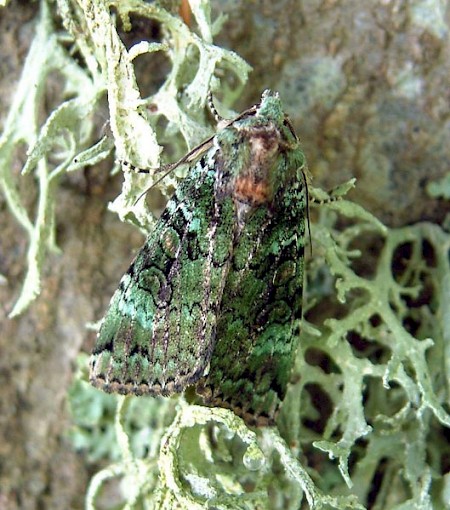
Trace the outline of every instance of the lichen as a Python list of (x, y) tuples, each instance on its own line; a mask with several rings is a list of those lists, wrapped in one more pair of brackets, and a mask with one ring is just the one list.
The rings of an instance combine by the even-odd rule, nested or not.
[[(442, 462), (448, 453), (438, 454), (439, 442), (445, 442), (445, 427), (449, 427), (448, 396), (448, 308), (445, 297), (450, 289), (449, 255), (450, 237), (439, 226), (425, 223), (399, 229), (386, 229), (376, 222), (362, 221), (361, 208), (343, 201), (328, 205), (326, 211), (321, 211), (322, 221), (311, 228), (317, 251), (310, 267), (310, 280), (314, 290), (325, 277), (335, 281), (336, 291), (331, 301), (330, 312), (323, 315), (319, 327), (305, 324), (297, 363), (300, 380), (292, 389), (291, 397), (296, 399), (284, 417), (282, 428), (292, 440), (311, 440), (311, 429), (319, 428), (321, 437), (312, 442), (313, 446), (327, 453), (330, 459), (336, 459), (342, 476), (349, 488), (354, 487), (361, 501), (367, 501), (379, 469), (390, 469), (373, 497), (379, 503), (395, 494), (399, 501), (420, 508), (438, 507), (445, 501), (436, 489), (443, 482), (433, 482), (430, 474), (440, 472)], [(353, 223), (343, 230), (336, 231), (336, 219), (332, 211), (351, 218)], [(312, 309), (325, 306), (314, 296), (313, 300), (306, 297), (307, 317), (312, 313)], [(381, 508), (397, 508), (392, 502)], [(322, 289), (322, 298), (330, 304)], [(367, 240), (375, 239), (373, 247)], [(350, 455), (357, 457), (349, 463)]]
[[(192, 2), (191, 7), (199, 28), (200, 36), (194, 32), (178, 17), (157, 4), (130, 0), (122, 1), (57, 0), (58, 10), (67, 32), (61, 35), (52, 23), (56, 12), (52, 12), (46, 0), (42, 0), (36, 31), (0, 141), (0, 183), (10, 210), (28, 236), (27, 271), (21, 293), (10, 315), (17, 316), (40, 294), (40, 274), (47, 250), (56, 250), (54, 228), (55, 222), (54, 211), (59, 179), (63, 174), (95, 164), (108, 156), (114, 146), (116, 160), (130, 162), (136, 166), (155, 170), (161, 166), (159, 140), (163, 140), (168, 152), (175, 155), (192, 146), (212, 132), (206, 120), (205, 107), (208, 91), (214, 92), (219, 86), (214, 74), (219, 68), (233, 78), (231, 87), (224, 79), (220, 85), (222, 101), (227, 106), (239, 92), (247, 78), (250, 67), (234, 53), (212, 44), (212, 38), (223, 20), (210, 21), (209, 2)], [(124, 182), (122, 192), (109, 207), (124, 220), (132, 222), (147, 233), (151, 229), (154, 219), (144, 200), (137, 200), (142, 191), (161, 177), (157, 171), (151, 171), (148, 178), (124, 168)], [(173, 66), (160, 89), (149, 97), (141, 98), (132, 61), (139, 55), (163, 50)], [(118, 34), (115, 17), (110, 14), (114, 9), (126, 30), (131, 28), (130, 14), (161, 24), (166, 37), (159, 43), (139, 43), (127, 50)], [(33, 219), (25, 207), (26, 195), (21, 188), (21, 181), (14, 176), (11, 163), (15, 152), (22, 144), (27, 150), (27, 158), (21, 174), (33, 174), (37, 182), (38, 203)], [(63, 93), (59, 102), (41, 126), (37, 113), (44, 102), (47, 82), (56, 70), (60, 74)], [(93, 113), (100, 108), (100, 101), (107, 93), (112, 136), (105, 136), (90, 146), (94, 125)], [(180, 177), (174, 173), (157, 184), (163, 195), (168, 195)], [(85, 65), (81, 67), (65, 48), (69, 41), (79, 53)], [(156, 128), (162, 116), (167, 122), (165, 129)]]
[[(70, 170), (70, 165), (79, 150), (90, 138), (93, 126), (90, 117), (99, 98), (99, 89), (95, 82), (99, 75), (90, 74), (76, 64), (74, 60), (63, 48), (59, 35), (55, 30), (47, 3), (43, 1), (35, 35), (23, 68), (22, 75), (0, 139), (0, 185), (10, 210), (28, 237), (27, 270), (21, 293), (10, 315), (17, 316), (40, 294), (40, 274), (45, 254), (49, 251), (57, 251), (54, 232), (55, 220), (54, 213), (58, 182), (62, 174)], [(39, 124), (39, 107), (45, 100), (45, 85), (52, 72), (58, 72), (63, 77), (65, 92), (77, 91), (72, 98), (62, 102), (49, 115), (42, 125)], [(21, 181), (15, 178), (12, 164), (14, 153), (22, 146), (27, 147), (27, 158), (21, 174), (33, 174), (37, 183), (38, 197), (34, 219), (26, 209), (26, 199), (30, 191), (24, 189)]]
[[(425, 223), (398, 229), (388, 229), (362, 208), (343, 198), (324, 204), (312, 203), (312, 254), (307, 263), (307, 289), (304, 300), (305, 314), (293, 380), (275, 428), (248, 431), (240, 419), (228, 411), (189, 405), (181, 396), (173, 423), (151, 442), (152, 455), (143, 458), (133, 453), (134, 463), (145, 463), (146, 476), (130, 474), (128, 448), (113, 473), (109, 468), (99, 473), (89, 494), (92, 507), (105, 476), (127, 476), (135, 491), (130, 508), (138, 508), (137, 501), (145, 502), (148, 508), (244, 508), (298, 509), (303, 498), (311, 508), (443, 508), (448, 500), (448, 481), (444, 466), (450, 452), (447, 437), (450, 418), (448, 413), (450, 317), (447, 303), (450, 296), (450, 235), (436, 225)], [(320, 201), (328, 197), (322, 191), (312, 189), (310, 195)], [(341, 196), (350, 186), (345, 185), (331, 195), (335, 198)]]

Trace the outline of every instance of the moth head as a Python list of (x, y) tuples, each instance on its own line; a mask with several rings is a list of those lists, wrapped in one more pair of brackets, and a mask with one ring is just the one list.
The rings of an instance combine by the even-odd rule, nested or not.
[(284, 113), (282, 104), (278, 93), (270, 91), (268, 89), (263, 92), (260, 103), (256, 111), (256, 116), (267, 120), (273, 122), (278, 125), (283, 123), (285, 115)]

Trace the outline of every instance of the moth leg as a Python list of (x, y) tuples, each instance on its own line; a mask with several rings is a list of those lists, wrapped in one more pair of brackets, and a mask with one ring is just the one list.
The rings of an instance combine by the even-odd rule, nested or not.
[(211, 91), (209, 91), (207, 97), (207, 104), (209, 109), (215, 120), (218, 125), (225, 120), (218, 112), (215, 106), (213, 97)]
[(125, 167), (129, 170), (136, 173), (143, 173), (148, 174), (153, 173), (157, 173), (168, 170), (170, 167), (170, 171), (172, 171), (174, 165), (172, 164), (163, 165), (159, 167), (147, 168), (138, 167), (134, 165), (130, 162), (126, 160), (122, 160), (120, 159), (116, 161), (122, 166)]

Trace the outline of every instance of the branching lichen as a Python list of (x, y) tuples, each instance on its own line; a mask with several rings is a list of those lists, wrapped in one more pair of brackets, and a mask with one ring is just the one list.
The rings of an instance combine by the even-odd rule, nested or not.
[[(399, 229), (388, 229), (360, 207), (345, 200), (317, 206), (319, 217), (312, 225), (313, 256), (308, 262), (308, 287), (304, 302), (306, 310), (294, 378), (278, 420), (278, 428), (248, 432), (240, 420), (228, 411), (190, 406), (181, 399), (176, 417), (162, 439), (159, 453), (153, 448), (151, 479), (155, 480), (159, 470), (159, 481), (150, 488), (132, 477), (136, 491), (150, 508), (269, 508), (297, 509), (304, 497), (310, 508), (364, 508), (369, 505), (391, 510), (409, 507), (424, 509), (445, 507), (448, 492), (446, 479), (442, 467), (450, 452), (444, 429), (450, 425), (447, 409), (449, 400), (449, 310), (446, 304), (450, 289), (449, 264), (450, 236), (438, 226), (425, 223)], [(312, 196), (324, 196), (317, 190), (313, 190)]]
[[(43, 0), (35, 36), (23, 69), (22, 76), (0, 140), (0, 183), (11, 211), (28, 236), (27, 272), (20, 296), (10, 315), (18, 315), (39, 295), (41, 266), (47, 251), (56, 249), (54, 239), (54, 209), (59, 179), (64, 172), (74, 171), (96, 163), (108, 156), (114, 145), (117, 159), (131, 162), (137, 166), (157, 169), (160, 165), (158, 140), (162, 140), (175, 156), (211, 133), (204, 114), (207, 92), (219, 86), (214, 74), (219, 66), (235, 78), (236, 88), (227, 87), (225, 81), (221, 85), (222, 99), (229, 104), (248, 78), (249, 66), (235, 54), (212, 44), (212, 36), (220, 28), (221, 19), (211, 22), (208, 2), (191, 2), (201, 35), (195, 35), (180, 19), (157, 4), (130, 0), (122, 1), (57, 0), (58, 8), (67, 33), (62, 35), (54, 28), (50, 6)], [(158, 175), (153, 172), (144, 186), (144, 177), (125, 171), (122, 194), (109, 206), (123, 219), (133, 222), (146, 232), (152, 227), (153, 217), (143, 200), (136, 200), (142, 190), (157, 179)], [(164, 51), (171, 61), (171, 70), (158, 92), (150, 97), (141, 98), (132, 61), (143, 52)], [(130, 14), (160, 23), (166, 37), (159, 43), (139, 43), (127, 50), (120, 38), (116, 26), (117, 16), (126, 30), (131, 28)], [(12, 159), (19, 145), (26, 145), (28, 157), (21, 174), (33, 174), (37, 182), (38, 201), (34, 218), (30, 217), (25, 206), (25, 192), (21, 190), (21, 181), (12, 174)], [(61, 101), (49, 115), (44, 124), (40, 125), (37, 113), (43, 102), (49, 77), (56, 70), (62, 78), (63, 91)], [(94, 126), (93, 114), (105, 92), (108, 96), (112, 138), (105, 137), (89, 147)], [(172, 175), (158, 185), (164, 195), (174, 188), (178, 176)], [(69, 41), (81, 56), (84, 66), (78, 65), (65, 47)], [(155, 128), (162, 116), (169, 122), (164, 132)], [(187, 69), (196, 71), (192, 79), (185, 73)], [(154, 112), (151, 116), (147, 109), (150, 105)], [(110, 14), (114, 8), (117, 13), (116, 17)]]
[[(327, 453), (331, 459), (338, 459), (341, 473), (347, 485), (354, 488), (362, 501), (366, 501), (377, 472), (383, 464), (398, 467), (386, 479), (376, 500), (381, 501), (393, 489), (391, 475), (398, 477), (403, 497), (398, 499), (418, 508), (431, 508), (431, 485), (430, 470), (435, 473), (440, 469), (436, 444), (430, 439), (431, 431), (439, 423), (441, 428), (450, 427), (448, 383), (448, 308), (444, 296), (448, 294), (450, 237), (436, 225), (424, 224), (388, 231), (375, 222), (363, 222), (360, 208), (343, 201), (326, 206), (321, 223), (313, 226), (313, 240), (317, 250), (311, 265), (310, 281), (317, 285), (327, 268), (336, 280), (336, 299), (330, 315), (337, 311), (339, 317), (324, 319), (319, 331), (309, 325), (304, 330), (298, 360), (299, 383), (293, 388), (286, 406), (290, 411), (283, 416), (282, 428), (293, 441), (311, 442), (311, 428), (320, 428), (321, 438), (313, 442), (313, 446)], [(371, 277), (358, 275), (354, 266), (367, 271), (360, 259), (369, 256), (367, 243), (364, 255), (354, 248), (362, 239), (369, 240), (372, 234), (380, 245), (372, 261)], [(351, 218), (357, 222), (338, 233), (330, 222), (330, 209)], [(352, 475), (349, 474), (349, 457), (356, 454), (361, 460), (352, 462)], [(323, 303), (306, 299), (307, 306), (313, 309)], [(444, 503), (443, 493), (433, 503), (439, 505)], [(322, 404), (310, 402), (311, 394)], [(426, 459), (435, 458), (435, 462), (431, 467)], [(396, 508), (393, 503), (379, 508)], [(315, 423), (314, 427), (303, 427), (305, 423)]]
[[(307, 262), (308, 284), (304, 301), (305, 317), (293, 381), (278, 420), (278, 430), (249, 431), (232, 412), (189, 405), (182, 399), (117, 399), (87, 386), (84, 376), (72, 386), (70, 401), (76, 426), (72, 432), (73, 443), (91, 460), (106, 459), (113, 463), (93, 477), (87, 495), (88, 509), (93, 507), (106, 482), (121, 480), (124, 508), (267, 508), (292, 510), (308, 505), (312, 508), (444, 508), (449, 502), (448, 445), (450, 368), (450, 236), (441, 227), (427, 223), (389, 230), (360, 207), (343, 199), (318, 207), (318, 219), (312, 223), (313, 256)], [(58, 6), (67, 34), (56, 33), (48, 4), (43, 0), (35, 35), (0, 142), (0, 182), (10, 210), (28, 237), (27, 272), (21, 294), (11, 314), (18, 315), (39, 294), (41, 265), (48, 250), (55, 250), (54, 213), (58, 182), (63, 174), (102, 161), (115, 146), (117, 159), (152, 168), (160, 167), (160, 142), (170, 147), (174, 158), (209, 134), (204, 112), (207, 91), (219, 89), (217, 67), (236, 78), (239, 86), (229, 88), (225, 80), (219, 84), (224, 106), (232, 103), (246, 79), (249, 68), (237, 55), (214, 45), (212, 41), (223, 20), (211, 21), (208, 1), (189, 0), (198, 28), (197, 34), (160, 4), (131, 1), (58, 0)], [(147, 231), (154, 221), (143, 200), (135, 203), (140, 191), (159, 178), (156, 172), (148, 178), (126, 172), (122, 193), (111, 206), (120, 216)], [(142, 54), (159, 51), (168, 56), (172, 68), (160, 89), (152, 97), (141, 98), (132, 61)], [(127, 50), (119, 36), (116, 21), (130, 29), (133, 14), (159, 23), (165, 36), (159, 42), (140, 42)], [(24, 144), (28, 156), (22, 172), (34, 176), (38, 192), (34, 217), (25, 206), (26, 192), (10, 168), (16, 152)], [(36, 112), (43, 101), (47, 80), (55, 70), (61, 75), (65, 93), (41, 126)], [(108, 95), (112, 136), (92, 142), (93, 114), (104, 94)], [(83, 60), (83, 66), (77, 64), (65, 47), (68, 39)], [(167, 196), (178, 176), (172, 175), (159, 185)], [(429, 192), (444, 198), (449, 195), (431, 187)], [(345, 186), (333, 196), (344, 195), (349, 186)], [(166, 122), (164, 129), (157, 127), (162, 116)], [(321, 200), (324, 196), (317, 190), (312, 194)], [(118, 406), (115, 422), (113, 418), (116, 401)]]
[[(27, 258), (27, 271), (21, 294), (10, 315), (19, 315), (40, 292), (40, 275), (42, 263), (47, 250), (56, 250), (54, 239), (54, 210), (57, 184), (61, 174), (67, 170), (79, 147), (86, 143), (90, 137), (92, 124), (88, 119), (98, 99), (99, 90), (95, 84), (95, 79), (78, 66), (63, 48), (57, 34), (54, 30), (47, 2), (42, 2), (40, 15), (37, 25), (35, 37), (24, 65), (21, 79), (0, 140), (0, 184), (10, 210), (26, 233), (29, 239)], [(49, 116), (42, 126), (39, 125), (38, 112), (45, 96), (45, 84), (50, 74), (56, 71), (64, 77), (66, 92), (79, 91), (75, 97), (60, 104)], [(34, 219), (27, 211), (25, 204), (29, 191), (21, 189), (21, 182), (15, 179), (12, 172), (12, 162), (15, 151), (24, 143), (27, 148), (28, 157), (21, 174), (34, 173), (39, 192)], [(60, 163), (50, 164), (50, 154)]]
[[(156, 3), (150, 4), (136, 0), (116, 1), (101, 1), (77, 0), (83, 12), (82, 26), (89, 34), (88, 42), (94, 46), (94, 51), (106, 79), (110, 112), (110, 121), (118, 160), (131, 162), (138, 167), (157, 169), (160, 165), (158, 139), (164, 139), (165, 144), (171, 146), (173, 155), (180, 154), (180, 141), (177, 134), (181, 134), (186, 144), (182, 150), (198, 143), (211, 133), (210, 127), (205, 124), (204, 112), (208, 91), (218, 88), (214, 73), (219, 66), (236, 76), (239, 86), (234, 89), (227, 88), (226, 83), (222, 83), (221, 90), (228, 103), (245, 82), (250, 68), (242, 59), (235, 54), (212, 44), (212, 36), (220, 27), (220, 19), (211, 24), (208, 2), (192, 2), (192, 9), (202, 36), (196, 34), (177, 16), (171, 14)], [(171, 61), (171, 69), (165, 81), (155, 94), (147, 98), (141, 98), (133, 67), (133, 59), (143, 52), (164, 51)], [(142, 177), (126, 171), (121, 195), (110, 206), (121, 218), (131, 220), (148, 232), (153, 223), (143, 200), (135, 202), (142, 188)], [(110, 13), (111, 8), (117, 9), (117, 15), (126, 31), (131, 29), (130, 14), (160, 23), (166, 33), (163, 43), (149, 43), (141, 42), (127, 50), (120, 39)], [(176, 185), (177, 175), (170, 175), (160, 187), (164, 195)], [(168, 121), (167, 129), (157, 137), (152, 126), (156, 126), (161, 116)], [(159, 178), (158, 174), (150, 173), (150, 185)], [(150, 106), (154, 113), (150, 116), (146, 108)], [(191, 69), (196, 69), (195, 76), (190, 77)]]

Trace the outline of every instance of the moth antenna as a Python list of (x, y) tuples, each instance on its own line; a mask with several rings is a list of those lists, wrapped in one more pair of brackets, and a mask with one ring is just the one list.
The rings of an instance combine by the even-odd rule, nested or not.
[(175, 166), (176, 165), (170, 164), (172, 165), (166, 165), (162, 167), (159, 168), (159, 170), (163, 170), (167, 169), (159, 179), (158, 179), (148, 187), (140, 194), (139, 195), (133, 204), (133, 206), (135, 206), (143, 196), (147, 194), (150, 190), (161, 182), (165, 177), (171, 173)]
[(138, 167), (134, 165), (130, 162), (126, 160), (118, 159), (120, 160), (116, 160), (117, 163), (128, 168), (131, 171), (138, 173), (144, 173), (148, 174), (152, 171), (154, 171), (158, 169), (156, 168), (144, 168)]
[(121, 161), (121, 163), (132, 170), (142, 173), (150, 173), (150, 170), (159, 171), (164, 173), (157, 180), (140, 194), (134, 203), (134, 205), (150, 190), (157, 185), (168, 175), (174, 170), (181, 165), (190, 163), (203, 154), (212, 146), (213, 135), (200, 144), (189, 152), (179, 160), (174, 163), (164, 165), (156, 169), (142, 169), (137, 167), (126, 161)]
[(209, 91), (207, 96), (207, 100), (208, 108), (209, 108), (217, 123), (218, 124), (226, 119), (220, 116), (214, 104), (213, 96), (211, 91)]
[(156, 185), (160, 183), (173, 169), (176, 166), (173, 164), (166, 165), (156, 168), (148, 168), (144, 169), (144, 168), (137, 167), (128, 161), (124, 160), (116, 160), (121, 165), (127, 167), (130, 171), (138, 173), (144, 173), (148, 174), (152, 171), (164, 171), (163, 175), (148, 187), (140, 194), (133, 204), (134, 207), (140, 199), (149, 191)]

